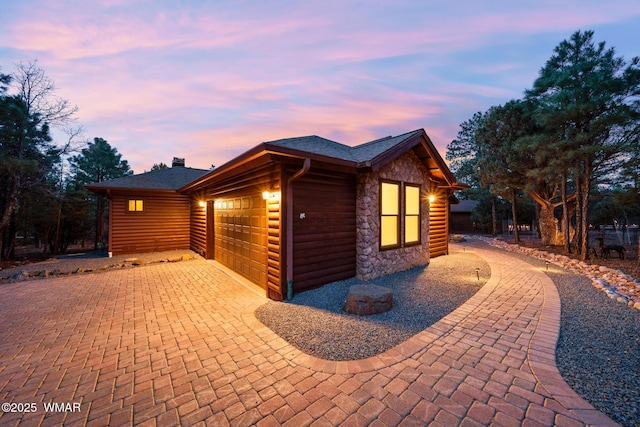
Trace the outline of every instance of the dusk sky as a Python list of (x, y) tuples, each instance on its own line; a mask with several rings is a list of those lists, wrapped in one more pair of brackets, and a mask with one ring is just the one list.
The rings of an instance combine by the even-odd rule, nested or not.
[(16, 63), (36, 60), (59, 89), (58, 94), (79, 107), (78, 123), (85, 128), (84, 138), (103, 137), (123, 155), (137, 174), (150, 169), (154, 163), (170, 163), (174, 156), (186, 158), (186, 166), (208, 169), (213, 164), (218, 166), (262, 141), (315, 134), (349, 145), (423, 128), (444, 157), (447, 144), (456, 137), (460, 124), (477, 112), (522, 97), (553, 52), (554, 47), (577, 30), (595, 30), (595, 41), (604, 41), (627, 60), (640, 54), (640, 4), (639, 0), (467, 1), (426, 1), (414, 0), (362, 1), (321, 0), (290, 1), (120, 0), (26, 0), (3, 2), (0, 12), (0, 72), (13, 73)]

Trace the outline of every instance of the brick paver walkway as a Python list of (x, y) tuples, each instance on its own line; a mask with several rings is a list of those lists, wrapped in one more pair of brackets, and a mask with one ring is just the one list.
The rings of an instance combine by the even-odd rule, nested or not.
[[(554, 364), (554, 350), (559, 328), (559, 299), (553, 284), (544, 273), (504, 252), (491, 250), (479, 244), (472, 249), (491, 264), (493, 278), (463, 306), (433, 326), (384, 354), (360, 361), (338, 362), (321, 360), (299, 352), (257, 321), (251, 313), (267, 300), (235, 282), (209, 261), (197, 260), (80, 276), (0, 285), (0, 403), (13, 403), (7, 409), (33, 412), (0, 412), (0, 425), (144, 425), (153, 426), (190, 425), (326, 426), (335, 425), (552, 425), (567, 426), (616, 424), (583, 401), (563, 382)], [(66, 404), (64, 408), (44, 408), (51, 403)]]

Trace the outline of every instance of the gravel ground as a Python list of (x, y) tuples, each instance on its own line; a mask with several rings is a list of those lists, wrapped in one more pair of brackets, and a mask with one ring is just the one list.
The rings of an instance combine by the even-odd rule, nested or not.
[[(320, 288), (295, 295), (291, 302), (279, 302), (271, 301), (258, 308), (255, 313), (258, 319), (291, 344), (306, 353), (328, 360), (349, 360), (360, 359), (382, 353), (435, 323), (459, 306), (478, 291), (490, 277), (490, 269), (487, 263), (476, 255), (467, 252), (451, 251), (450, 255), (434, 258), (429, 266), (416, 268), (377, 279), (371, 283), (393, 289), (393, 308), (385, 313), (368, 316), (349, 315), (341, 310), (350, 286), (364, 282), (354, 279), (331, 283)], [(479, 268), (480, 281), (476, 276), (475, 268)]]
[[(557, 287), (561, 301), (561, 327), (559, 340), (556, 350), (556, 362), (562, 376), (569, 386), (588, 402), (615, 421), (625, 426), (640, 426), (640, 311), (610, 299), (602, 292), (593, 287), (589, 279), (570, 273), (551, 265), (548, 274)], [(545, 262), (523, 255), (511, 252), (510, 254), (539, 267), (543, 266)]]

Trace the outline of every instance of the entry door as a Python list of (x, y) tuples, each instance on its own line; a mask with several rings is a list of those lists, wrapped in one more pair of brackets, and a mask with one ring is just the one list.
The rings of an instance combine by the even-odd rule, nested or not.
[(214, 256), (217, 261), (230, 268), (261, 287), (266, 288), (267, 265), (267, 227), (265, 202), (260, 194), (239, 194), (238, 196), (214, 200), (214, 245)]

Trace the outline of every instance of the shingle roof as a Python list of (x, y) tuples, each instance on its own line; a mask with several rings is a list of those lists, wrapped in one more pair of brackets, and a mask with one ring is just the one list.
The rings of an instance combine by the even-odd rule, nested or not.
[(308, 136), (282, 139), (273, 141), (265, 142), (266, 145), (271, 145), (281, 147), (289, 148), (305, 152), (351, 161), (355, 161), (352, 154), (354, 148), (349, 146), (330, 140), (314, 135)]
[(184, 167), (173, 167), (165, 169), (156, 170), (135, 175), (128, 176), (116, 179), (88, 185), (86, 187), (93, 190), (106, 189), (118, 189), (131, 188), (153, 190), (177, 190), (208, 172), (208, 170), (199, 169)]
[(354, 162), (359, 163), (364, 163), (372, 160), (379, 155), (383, 153), (401, 142), (422, 132), (422, 129), (399, 135), (394, 137), (390, 136), (361, 144), (353, 147), (320, 137), (315, 135), (284, 139), (273, 141), (265, 142), (265, 144), (275, 146), (289, 148), (301, 151)]
[(390, 136), (372, 141), (353, 147), (353, 154), (356, 161), (361, 162), (368, 162), (405, 140), (423, 132), (422, 129), (399, 135), (394, 137)]

